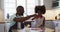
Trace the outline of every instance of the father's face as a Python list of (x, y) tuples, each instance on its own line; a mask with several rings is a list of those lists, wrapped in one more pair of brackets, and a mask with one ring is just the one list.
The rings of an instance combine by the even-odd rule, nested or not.
[(20, 15), (24, 13), (24, 9), (22, 8), (18, 8), (17, 11), (18, 14)]

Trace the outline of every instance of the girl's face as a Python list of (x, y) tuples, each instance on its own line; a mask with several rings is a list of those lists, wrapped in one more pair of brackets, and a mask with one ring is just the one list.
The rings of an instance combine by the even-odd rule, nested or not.
[(38, 10), (38, 15), (42, 15), (43, 14), (39, 11)]

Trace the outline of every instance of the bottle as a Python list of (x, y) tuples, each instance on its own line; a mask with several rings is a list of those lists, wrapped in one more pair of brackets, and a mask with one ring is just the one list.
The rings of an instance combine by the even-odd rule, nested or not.
[(7, 19), (9, 19), (9, 13), (7, 13)]
[(60, 19), (60, 13), (59, 15), (59, 21)]
[(10, 23), (9, 14), (8, 12), (6, 18), (7, 18), (5, 23), (6, 25), (5, 24), (6, 30), (6, 32), (8, 32), (10, 25), (9, 21)]
[(40, 32), (45, 32), (45, 29), (43, 28), (41, 28)]
[(7, 13), (6, 20), (6, 22), (9, 22), (10, 21), (9, 17), (9, 13)]
[(57, 20), (57, 16), (55, 16), (55, 20)]
[(30, 25), (28, 24), (25, 28), (25, 32), (30, 32), (30, 28), (29, 30)]

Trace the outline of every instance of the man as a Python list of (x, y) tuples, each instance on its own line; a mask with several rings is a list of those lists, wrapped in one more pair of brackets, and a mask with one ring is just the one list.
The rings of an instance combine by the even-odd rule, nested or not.
[(24, 12), (24, 8), (22, 6), (18, 6), (16, 9), (16, 11), (17, 13), (10, 18), (11, 20), (9, 32), (12, 32), (13, 29), (17, 29), (17, 22), (20, 22), (21, 24), (21, 29), (25, 28), (24, 27), (24, 26), (23, 22), (28, 19), (35, 16), (35, 14), (30, 16), (24, 17), (23, 16)]

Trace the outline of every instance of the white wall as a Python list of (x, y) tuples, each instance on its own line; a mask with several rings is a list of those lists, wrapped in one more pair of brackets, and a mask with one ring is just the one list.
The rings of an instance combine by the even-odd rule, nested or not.
[(54, 0), (38, 0), (39, 5), (45, 5), (47, 10), (52, 9), (52, 1)]
[(1, 8), (1, 0), (0, 1), (0, 10)]
[(4, 10), (3, 12), (4, 6), (4, 0), (0, 0), (0, 22), (3, 21), (4, 17)]
[(2, 9), (3, 11), (4, 7), (4, 0), (0, 0), (0, 9)]
[(52, 0), (44, 0), (44, 3), (46, 7), (46, 9), (52, 9)]

